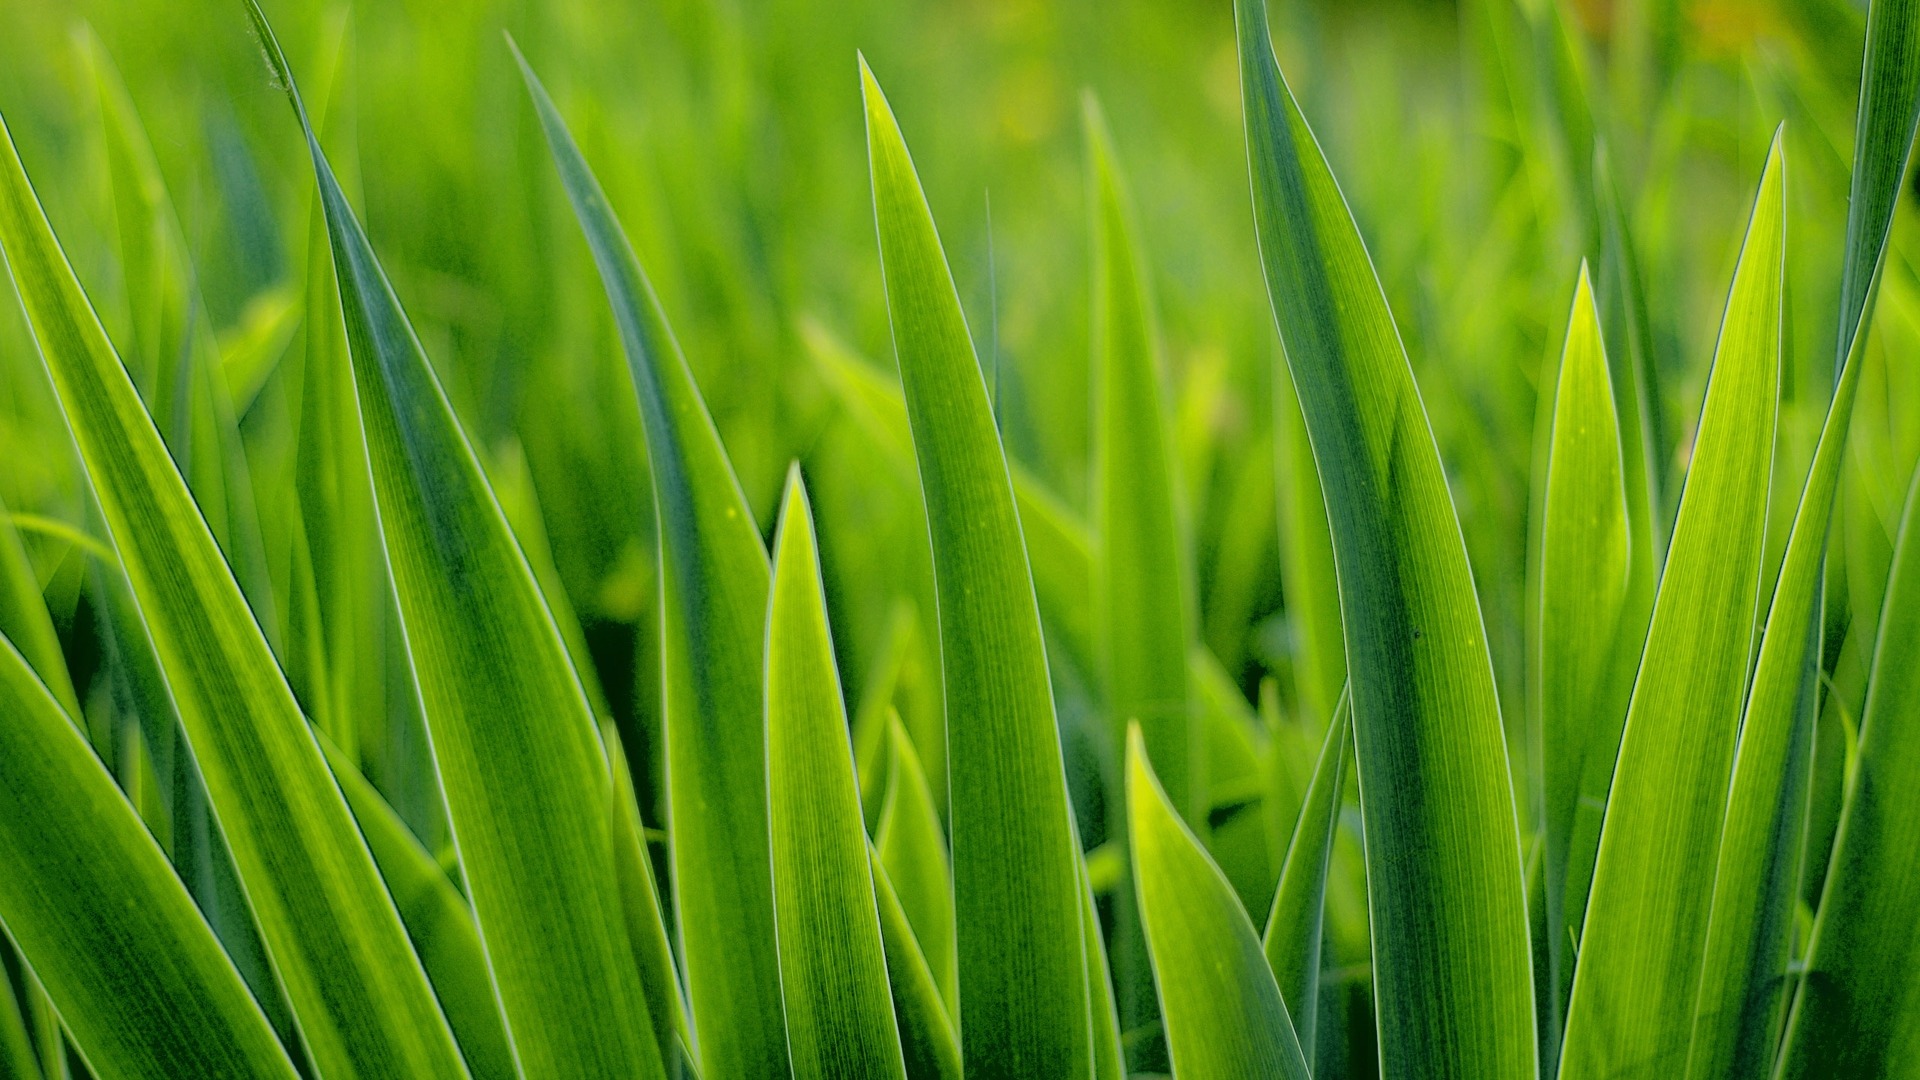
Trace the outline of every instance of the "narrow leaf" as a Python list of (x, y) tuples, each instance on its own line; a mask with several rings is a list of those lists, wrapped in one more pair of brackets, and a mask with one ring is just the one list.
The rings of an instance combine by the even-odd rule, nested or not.
[(0, 243), (140, 611), (277, 975), (316, 1067), (329, 1076), (464, 1076), (458, 1051), (385, 887), (259, 626), (42, 213), (8, 134), (0, 123)]
[(764, 749), (763, 652), (769, 568), (761, 537), (709, 413), (644, 271), (547, 93), (523, 61), (522, 69), (557, 168), (603, 279), (640, 403), (657, 510), (663, 625), (668, 805), (673, 890), (702, 1074), (713, 1077), (785, 1075), (789, 1068), (772, 909)]
[(649, 1016), (663, 1063), (691, 1057), (693, 1045), (680, 978), (674, 960), (672, 947), (627, 761), (611, 724), (603, 727), (614, 775), (613, 801), (614, 855), (628, 937), (647, 997)]
[(1536, 1057), (1529, 941), (1517, 822), (1488, 647), (1458, 520), (1404, 348), (1359, 233), (1324, 156), (1277, 67), (1262, 0), (1237, 0), (1239, 51), (1256, 227), (1269, 296), (1324, 488), (1344, 621), (1351, 711), (1366, 833), (1382, 1075), (1493, 1078), (1533, 1076)]
[(1324, 933), (1325, 895), (1346, 778), (1345, 765), (1351, 734), (1350, 711), (1342, 698), (1330, 723), (1289, 844), (1263, 938), (1263, 951), (1291, 1017), (1296, 1018), (1296, 1032), (1305, 1058), (1314, 1060)]
[(49, 611), (46, 606), (36, 574), (4, 503), (0, 503), (0, 633), (12, 641), (69, 716), (80, 717), (82, 713)]
[(951, 872), (944, 833), (919, 756), (896, 713), (890, 715), (890, 739), (892, 768), (874, 842), (950, 1013), (958, 1017), (958, 980)]
[(877, 851), (868, 850), (893, 1001), (905, 1063), (908, 1080), (960, 1080), (962, 1073), (959, 1042), (952, 1020)]
[(843, 697), (835, 663), (809, 503), (796, 462), (789, 471), (775, 549), (766, 646), (766, 750), (774, 909), (789, 1045), (795, 1077), (904, 1077), (905, 1069), (891, 1000)]
[(1780, 135), (1775, 133), (1734, 277), (1679, 512), (1614, 771), (1570, 1001), (1561, 1065), (1564, 1080), (1665, 1076), (1685, 1065), (1712, 894), (1707, 877), (1717, 858), (1733, 755), (1752, 652), (1780, 378), (1785, 176)]
[(1252, 925), (1229, 883), (1179, 817), (1153, 775), (1138, 729), (1129, 733), (1126, 769), (1135, 883), (1154, 972), (1169, 1051), (1175, 1074), (1195, 1077), (1306, 1078), (1310, 1074), (1285, 1005)]
[[(250, 994), (162, 853), (76, 727), (10, 642), (0, 639), (0, 781), (0, 923), (50, 994), (78, 1048), (100, 1080), (138, 1080), (158, 1076), (260, 1077), (293, 1080), (296, 1072)], [(0, 1007), (13, 1008), (9, 990)]]
[[(617, 904), (607, 799), (611, 775), (586, 698), (546, 603), (407, 317), (313, 134), (285, 60), (256, 6), (250, 5), (258, 35), (305, 131), (327, 223), (379, 519), (403, 629), (461, 867), (509, 1034), (523, 1073), (577, 1077), (663, 1075)], [(580, 1002), (594, 1001), (601, 1024), (578, 1023)]]
[(1044, 646), (1014, 494), (985, 385), (934, 222), (894, 115), (862, 59), (870, 164), (883, 274), (932, 542), (947, 702), (952, 833), (964, 1056), (971, 1076), (1068, 1076), (1087, 1066), (1090, 1050), (1077, 859)]

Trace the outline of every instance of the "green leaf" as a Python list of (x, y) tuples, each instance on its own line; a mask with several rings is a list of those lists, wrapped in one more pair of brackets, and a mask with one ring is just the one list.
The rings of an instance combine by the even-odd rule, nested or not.
[(672, 947), (629, 769), (616, 732), (607, 724), (603, 729), (614, 774), (613, 806), (614, 856), (629, 939), (647, 997), (649, 1016), (663, 1062), (692, 1058), (693, 1041), (687, 1018), (682, 986), (674, 961)]
[(951, 873), (945, 839), (931, 791), (917, 752), (896, 713), (890, 713), (889, 733), (892, 765), (874, 843), (951, 1015), (958, 1019), (958, 973)]
[(62, 650), (36, 574), (4, 503), (0, 501), (0, 633), (13, 642), (68, 715), (78, 718), (82, 713)]
[[(590, 709), (546, 602), (419, 341), (307, 122), (290, 72), (258, 8), (251, 5), (257, 32), (306, 132), (331, 242), (364, 437), (393, 587), (461, 868), (513, 1048), (525, 1074), (579, 1077), (663, 1075), (622, 921), (618, 918), (608, 803), (611, 773)], [(579, 1024), (580, 1002), (590, 1000), (603, 1022)]]
[(1236, 0), (1240, 60), (1256, 226), (1268, 291), (1325, 493), (1344, 622), (1351, 709), (1366, 835), (1382, 1075), (1493, 1078), (1533, 1076), (1536, 1065), (1530, 950), (1517, 822), (1489, 653), (1462, 535), (1412, 371), (1379, 283), (1342, 194), (1274, 59), (1261, 0)]
[(1848, 221), (1842, 267), (1841, 300), (1836, 365), (1843, 365), (1852, 350), (1852, 336), (1865, 332), (1877, 267), (1887, 242), (1920, 119), (1920, 0), (1873, 0), (1869, 5), (1848, 204)]
[(963, 1074), (958, 1037), (950, 1015), (904, 911), (876, 850), (868, 850), (895, 1013), (909, 1080), (960, 1080)]
[(1305, 1058), (1314, 1060), (1324, 933), (1325, 894), (1346, 777), (1345, 766), (1351, 733), (1350, 710), (1342, 697), (1332, 717), (1290, 841), (1263, 937), (1263, 952), (1291, 1016), (1296, 1018), (1296, 1032)]
[(1572, 980), (1574, 943), (1578, 940), (1613, 762), (1618, 749), (1639, 641), (1624, 639), (1623, 617), (1637, 552), (1630, 538), (1630, 509), (1621, 430), (1593, 291), (1583, 262), (1576, 288), (1556, 384), (1546, 469), (1539, 569), (1539, 619), (1536, 694), (1543, 789), (1544, 879), (1551, 998), (1550, 1043), (1558, 1039)]
[(486, 955), (471, 908), (447, 874), (374, 787), (343, 754), (322, 735), (320, 742), (386, 883), (475, 1080), (511, 1080), (518, 1075), (515, 1058), (493, 990)]
[(767, 626), (766, 671), (766, 750), (774, 906), (789, 1047), (796, 1077), (904, 1077), (905, 1069), (891, 1000), (844, 704), (834, 656), (809, 502), (796, 463), (789, 471), (775, 550)]
[(236, 581), (53, 235), (4, 126), (0, 123), (0, 236), (20, 297), (129, 581), (274, 967), (316, 1068), (329, 1076), (464, 1076), (456, 1045), (370, 855)]
[(1330, 718), (1346, 684), (1345, 644), (1327, 507), (1293, 380), (1282, 364), (1274, 372), (1274, 412), (1278, 516), (1282, 583), (1296, 653), (1294, 663), (1296, 693), (1301, 707), (1317, 723)]
[(1665, 1076), (1685, 1065), (1711, 900), (1707, 874), (1716, 861), (1753, 642), (1780, 378), (1785, 176), (1782, 144), (1777, 133), (1757, 195), (1728, 301), (1683, 496), (1621, 743), (1601, 837), (1569, 1008), (1561, 1065), (1564, 1079)]
[(1832, 1076), (1905, 1076), (1920, 1057), (1920, 982), (1913, 977), (1920, 951), (1913, 912), (1920, 909), (1920, 810), (1912, 796), (1920, 782), (1920, 739), (1913, 738), (1920, 716), (1920, 558), (1920, 472), (1908, 494), (1882, 614), (1869, 687), (1843, 813), (1807, 951), (1806, 973), (1793, 1006), (1779, 1072), (1785, 1078)]
[(606, 287), (640, 403), (657, 508), (663, 620), (667, 771), (673, 886), (693, 1022), (703, 1074), (713, 1077), (783, 1075), (789, 1071), (772, 903), (768, 830), (762, 668), (769, 568), (759, 532), (707, 409), (646, 275), (552, 101), (523, 61), (523, 71), (554, 160)]
[(862, 58), (869, 154), (883, 275), (931, 535), (946, 686), (952, 827), (963, 1049), (969, 1072), (985, 1076), (1068, 1076), (1090, 1066), (1088, 1006), (1081, 928), (1078, 846), (1071, 821), (1045, 651), (1013, 489), (978, 362), (934, 222), (893, 113)]
[(1108, 960), (1098, 908), (1091, 886), (1091, 877), (1083, 858), (1080, 869), (1082, 889), (1083, 941), (1086, 957), (1090, 1012), (1092, 1024), (1092, 1080), (1126, 1080), (1128, 1074), (1120, 1021), (1114, 993), (1114, 982)]
[(1229, 1078), (1306, 1078), (1310, 1074), (1285, 1004), (1252, 926), (1232, 887), (1176, 812), (1154, 776), (1137, 727), (1129, 733), (1126, 770), (1135, 885), (1151, 957), (1169, 1051), (1176, 1076)]
[[(71, 720), (10, 642), (0, 636), (0, 761), (7, 762), (0, 800), (0, 923), (49, 993), (76, 1045), (100, 1080), (165, 1076), (269, 1077), (290, 1080), (297, 1075), (267, 1022), (163, 854)], [(14, 1007), (10, 990), (0, 1008)]]

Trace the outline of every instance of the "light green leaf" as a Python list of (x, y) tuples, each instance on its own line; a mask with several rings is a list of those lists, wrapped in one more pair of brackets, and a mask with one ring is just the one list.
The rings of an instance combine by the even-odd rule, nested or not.
[(1126, 770), (1134, 878), (1159, 996), (1168, 1049), (1176, 1075), (1221, 1078), (1307, 1078), (1309, 1071), (1287, 1010), (1252, 925), (1227, 880), (1174, 810), (1152, 772), (1138, 728), (1129, 733)]
[(4, 126), (0, 123), (0, 238), (23, 304), (126, 573), (271, 959), (317, 1069), (338, 1080), (359, 1076), (463, 1076), (457, 1048), (377, 870), (247, 603), (51, 231)]
[(889, 988), (843, 698), (833, 652), (809, 504), (796, 462), (789, 471), (775, 548), (766, 648), (766, 751), (775, 920), (790, 1053), (795, 1077), (904, 1077), (905, 1069)]
[(470, 906), (440, 865), (385, 800), (338, 748), (322, 736), (319, 741), (385, 880), (475, 1080), (513, 1080), (519, 1073), (491, 981), (485, 951)]
[(1090, 1066), (1089, 1033), (1076, 843), (1071, 821), (1044, 646), (1013, 489), (978, 362), (935, 226), (896, 120), (862, 59), (869, 154), (883, 274), (932, 540), (949, 724), (949, 764), (963, 1047), (970, 1073), (1014, 1076), (1068, 1076)]
[(1277, 67), (1261, 0), (1236, 0), (1240, 61), (1256, 225), (1268, 291), (1325, 492), (1344, 623), (1352, 720), (1366, 834), (1382, 1075), (1494, 1078), (1533, 1076), (1536, 1066), (1530, 951), (1517, 822), (1489, 653), (1462, 535), (1413, 373), (1370, 259), (1328, 164)]
[[(50, 994), (76, 1045), (100, 1080), (139, 1080), (160, 1076), (268, 1077), (292, 1080), (296, 1073), (265, 1019), (173, 870), (78, 729), (9, 641), (0, 636), (0, 761), (7, 762), (0, 797), (0, 923)], [(13, 1010), (10, 990), (0, 1007)]]
[[(393, 586), (460, 865), (514, 1051), (525, 1074), (579, 1077), (664, 1075), (647, 1019), (647, 1006), (618, 912), (607, 801), (611, 776), (593, 717), (554, 620), (433, 369), (310, 127), (286, 62), (256, 6), (256, 30), (305, 130), (331, 241), (366, 448)], [(579, 1024), (580, 1002), (591, 1000), (602, 1023)]]
[(667, 770), (673, 887), (692, 1017), (703, 1074), (714, 1078), (783, 1075), (789, 1067), (774, 929), (767, 816), (762, 667), (769, 568), (759, 532), (707, 409), (646, 275), (549, 96), (523, 63), (523, 71), (557, 168), (605, 284), (640, 403), (657, 508), (663, 620)]
[(68, 715), (78, 718), (82, 713), (62, 650), (36, 574), (4, 503), (0, 503), (0, 633), (13, 642)]
[(1282, 583), (1295, 649), (1294, 664), (1296, 695), (1302, 708), (1316, 724), (1330, 718), (1346, 682), (1345, 644), (1327, 506), (1292, 378), (1282, 365), (1274, 370), (1274, 431)]
[(1083, 944), (1085, 949), (1092, 1035), (1092, 1080), (1126, 1080), (1128, 1074), (1120, 1021), (1114, 993), (1114, 982), (1110, 967), (1097, 905), (1092, 889), (1091, 875), (1083, 858), (1080, 869), (1082, 888)]
[(963, 1074), (958, 1038), (950, 1015), (877, 851), (869, 849), (869, 860), (879, 915), (895, 1014), (909, 1080), (960, 1080)]
[(874, 843), (951, 1015), (958, 1019), (958, 977), (951, 873), (945, 837), (919, 756), (896, 713), (890, 713), (889, 733), (892, 765)]
[(1725, 313), (1686, 484), (1614, 772), (1573, 983), (1561, 1063), (1564, 1080), (1667, 1076), (1685, 1065), (1709, 912), (1708, 869), (1716, 864), (1735, 742), (1752, 653), (1780, 378), (1785, 175), (1782, 144), (1777, 133), (1757, 195)]
[(1543, 795), (1544, 885), (1551, 996), (1547, 1021), (1550, 1045), (1557, 1043), (1572, 982), (1574, 944), (1578, 940), (1613, 762), (1618, 749), (1639, 641), (1623, 641), (1623, 615), (1638, 549), (1632, 546), (1622, 436), (1599, 319), (1585, 263), (1581, 264), (1557, 378), (1547, 455), (1539, 568), (1539, 623), (1535, 669)]
[(1865, 331), (1871, 311), (1874, 278), (1887, 242), (1920, 119), (1920, 3), (1915, 0), (1873, 0), (1869, 5), (1848, 204), (1848, 221), (1842, 267), (1841, 300), (1836, 365), (1843, 365), (1852, 350), (1852, 336)]
[(693, 1041), (686, 1013), (684, 992), (674, 960), (671, 943), (628, 765), (617, 734), (610, 725), (602, 726), (614, 775), (613, 801), (614, 857), (629, 940), (648, 1000), (649, 1016), (663, 1062), (692, 1061)]
[(1345, 766), (1351, 733), (1350, 710), (1342, 697), (1332, 717), (1285, 856), (1278, 885), (1263, 936), (1263, 952), (1291, 1016), (1296, 1018), (1296, 1032), (1305, 1058), (1313, 1060), (1318, 1015), (1326, 889), (1346, 777)]

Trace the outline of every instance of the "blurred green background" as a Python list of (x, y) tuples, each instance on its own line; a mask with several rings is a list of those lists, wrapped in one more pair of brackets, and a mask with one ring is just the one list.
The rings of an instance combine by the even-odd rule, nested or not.
[[(660, 292), (765, 532), (788, 460), (802, 461), (816, 496), (840, 664), (855, 695), (889, 648), (919, 649), (905, 690), (915, 737), (934, 744), (941, 724), (925, 534), (913, 474), (858, 405), (861, 372), (892, 379), (891, 344), (875, 246), (855, 57), (861, 49), (889, 89), (939, 221), (1011, 454), (1071, 524), (1087, 516), (1089, 233), (1081, 96), (1098, 97), (1132, 181), (1157, 297), (1203, 640), (1241, 692), (1240, 712), (1266, 698), (1265, 738), (1298, 709), (1277, 531), (1274, 336), (1251, 227), (1230, 4), (1164, 0), (966, 0), (956, 3), (775, 0), (278, 2), (266, 4), (311, 99), (328, 102), (327, 149), (346, 169), (375, 245), (519, 528), (577, 612), (611, 712), (644, 764), (657, 710), (652, 511), (638, 413), (598, 279), (561, 193), (502, 31), (511, 33), (556, 96)], [(1342, 181), (1399, 320), (1455, 494), (1488, 625), (1518, 772), (1524, 762), (1527, 539), (1537, 424), (1581, 258), (1601, 258), (1593, 145), (1604, 144), (1647, 296), (1649, 361), (1658, 372), (1662, 498), (1671, 515), (1746, 210), (1775, 124), (1789, 124), (1788, 375), (1775, 487), (1797, 494), (1833, 377), (1838, 274), (1865, 6), (1846, 0), (1324, 0), (1279, 0), (1273, 6), (1279, 57)], [(143, 122), (185, 243), (178, 269), (204, 302), (187, 332), (219, 343), (257, 496), (264, 575), (248, 595), (281, 643), (295, 532), (296, 425), (312, 179), (299, 135), (234, 2), (9, 0), (0, 23), (0, 104), (51, 218), (124, 355), (134, 323), (95, 79), (82, 40), (96, 34)], [(99, 586), (61, 525), (92, 529), (76, 460), (16, 304), (0, 304), (0, 498), (20, 519), (71, 650), (85, 654)], [(1915, 367), (1885, 362), (1920, 345), (1919, 237), (1909, 214), (1897, 220), (1847, 480), (1846, 559), (1856, 613), (1873, 605), (1920, 437)], [(404, 721), (360, 756), (426, 837), (441, 827), (404, 776), (419, 752)], [(1047, 610), (1067, 739), (1098, 708), (1071, 648), (1073, 605)], [(1097, 784), (1078, 784), (1084, 830), (1098, 841)], [(405, 721), (411, 693), (389, 672), (386, 708)], [(108, 685), (89, 694), (89, 714), (130, 708)], [(1262, 869), (1235, 880), (1256, 904)], [(1827, 662), (1844, 690), (1849, 660)]]

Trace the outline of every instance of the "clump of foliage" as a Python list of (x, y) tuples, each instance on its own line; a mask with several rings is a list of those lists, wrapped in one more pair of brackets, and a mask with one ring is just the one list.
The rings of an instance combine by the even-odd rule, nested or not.
[[(495, 50), (433, 51), (441, 91), (511, 87), (477, 104), (381, 103), (381, 16), (296, 23), (325, 47), (294, 64), (254, 0), (227, 20), (255, 34), (276, 92), (260, 83), (205, 115), (206, 148), (149, 134), (204, 107), (148, 103), (84, 26), (71, 49), (92, 116), (84, 147), (43, 170), (0, 120), (0, 242), (22, 314), (0, 345), (0, 1077), (1082, 1077), (1901, 1077), (1920, 1053), (1920, 580), (1917, 236), (1900, 205), (1920, 114), (1920, 2), (1757, 7), (1744, 45), (1715, 53), (1705, 6), (1621, 0), (1606, 10), (1470, 0), (1452, 32), (1422, 41), (1335, 7), (1239, 0), (1195, 24), (1170, 11), (1008, 5), (1005, 16), (1121, 33), (1076, 46), (1120, 121), (1086, 93), (1072, 134), (1044, 65), (1001, 81), (994, 139), (1020, 145), (1007, 256), (961, 243), (867, 58), (820, 57), (724, 5), (668, 12), (651, 28), (583, 6), (575, 45), (533, 14), (462, 8), (472, 25), (522, 30)], [(940, 34), (860, 13), (877, 67), (921, 91), (941, 84)], [(1155, 140), (1153, 58), (1192, 46), (1171, 97), (1224, 97), (1188, 148), (1168, 129), (1143, 171), (1122, 164)], [(619, 66), (620, 98), (541, 80), (652, 29), (648, 57), (699, 61), (659, 73)], [(184, 213), (167, 166), (205, 149), (212, 227)], [(1409, 52), (1463, 62), (1443, 76), (1368, 66)], [(1323, 146), (1317, 135), (1376, 123), (1399, 102), (1417, 120)]]

